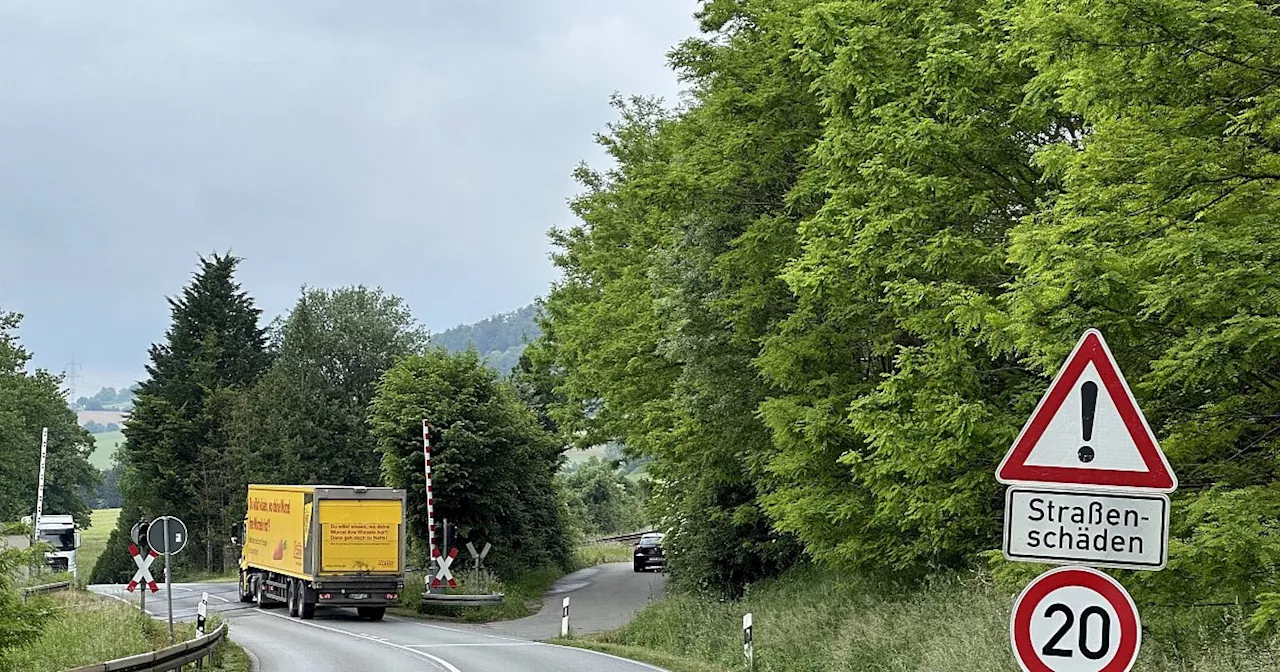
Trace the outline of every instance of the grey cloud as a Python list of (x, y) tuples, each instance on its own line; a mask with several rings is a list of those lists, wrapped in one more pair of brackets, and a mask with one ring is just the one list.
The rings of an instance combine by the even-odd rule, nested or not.
[(676, 96), (675, 76), (665, 68), (665, 52), (693, 31), (694, 0), (558, 0), (543, 2), (340, 2), (336, 0), (167, 2), (0, 2), (0, 306), (28, 314), (22, 337), (44, 366), (59, 369), (74, 350), (90, 371), (140, 371), (148, 344), (160, 338), (168, 317), (163, 297), (183, 285), (199, 253), (229, 249), (246, 258), (241, 278), (269, 314), (288, 309), (300, 285), (378, 284), (406, 297), (427, 326), (438, 329), (518, 306), (543, 293), (553, 276), (544, 231), (571, 221), (564, 201), (576, 190), (568, 175), (577, 160), (602, 161), (590, 137), (614, 116), (606, 104), (612, 91)]

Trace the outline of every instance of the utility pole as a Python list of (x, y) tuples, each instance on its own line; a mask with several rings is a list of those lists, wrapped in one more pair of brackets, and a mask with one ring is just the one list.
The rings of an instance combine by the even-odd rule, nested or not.
[(32, 536), (33, 544), (39, 541), (39, 537), (40, 519), (42, 515), (44, 487), (46, 469), (48, 434), (48, 427), (42, 428), (37, 499), (35, 513), (33, 520), (33, 525)]

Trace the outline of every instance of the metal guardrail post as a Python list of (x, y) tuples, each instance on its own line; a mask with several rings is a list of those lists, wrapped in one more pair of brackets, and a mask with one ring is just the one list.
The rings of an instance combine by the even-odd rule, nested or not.
[(21, 598), (24, 603), (31, 594), (50, 592), (69, 589), (71, 585), (71, 581), (62, 581), (42, 585), (26, 587), (20, 589)]

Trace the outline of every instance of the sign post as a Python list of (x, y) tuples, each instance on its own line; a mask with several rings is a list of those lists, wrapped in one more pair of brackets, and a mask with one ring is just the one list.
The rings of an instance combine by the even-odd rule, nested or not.
[(744, 655), (747, 661), (749, 672), (754, 672), (753, 631), (753, 614), (749, 612), (744, 615), (742, 620), (743, 634), (743, 645)]
[(1167, 565), (1170, 506), (1167, 494), (1177, 490), (1177, 480), (1101, 333), (1089, 328), (1077, 343), (996, 471), (997, 481), (1007, 485), (1003, 551), (1008, 560), (1068, 565), (1048, 571), (1031, 582), (1016, 600), (1010, 624), (1010, 638), (1015, 658), (1024, 672), (1130, 672), (1141, 646), (1140, 619), (1132, 599), (1121, 584), (1093, 566), (1158, 571)]
[[(133, 543), (130, 547), (130, 553), (134, 557), (135, 563), (140, 563), (138, 546), (147, 546), (146, 535), (148, 524), (144, 516), (131, 527), (130, 536)], [(131, 592), (138, 582), (144, 578), (154, 587), (154, 581), (150, 577), (149, 567), (151, 562), (156, 556), (153, 550), (147, 554), (146, 568), (139, 564), (139, 573), (146, 569), (145, 574), (135, 574), (127, 590)], [(146, 589), (140, 592), (140, 610), (144, 615), (146, 612)], [(152, 592), (159, 589), (155, 587)]]
[(159, 526), (160, 534), (148, 534), (148, 541), (152, 551), (157, 554), (165, 556), (165, 577), (170, 645), (174, 644), (174, 631), (173, 624), (170, 556), (181, 551), (186, 544), (187, 536), (187, 530), (185, 524), (178, 518), (168, 515), (157, 518), (151, 525), (151, 530)]

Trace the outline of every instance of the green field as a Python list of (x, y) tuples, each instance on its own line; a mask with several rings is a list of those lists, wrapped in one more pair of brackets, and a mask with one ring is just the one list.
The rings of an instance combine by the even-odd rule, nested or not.
[(97, 446), (90, 457), (91, 464), (96, 468), (104, 470), (114, 465), (114, 454), (117, 447), (125, 440), (121, 431), (113, 431), (93, 435)]
[[(94, 565), (105, 549), (107, 539), (115, 525), (121, 509), (97, 509), (92, 512), (90, 527), (82, 531), (82, 544), (77, 553), (77, 561), (80, 577), (87, 580), (93, 569)], [(119, 551), (124, 552), (125, 548)]]
[(575, 465), (583, 463), (593, 457), (604, 460), (607, 446), (600, 445), (587, 449), (570, 449), (565, 451), (566, 465)]

